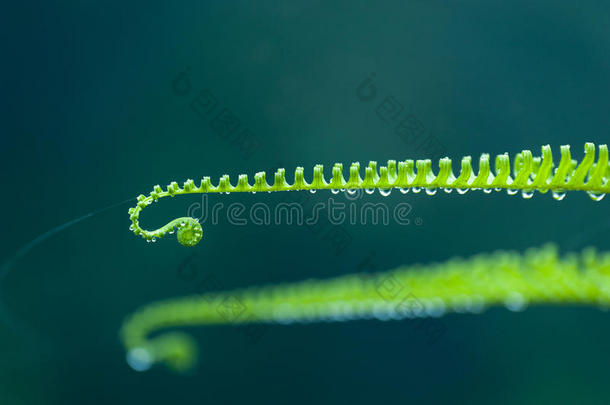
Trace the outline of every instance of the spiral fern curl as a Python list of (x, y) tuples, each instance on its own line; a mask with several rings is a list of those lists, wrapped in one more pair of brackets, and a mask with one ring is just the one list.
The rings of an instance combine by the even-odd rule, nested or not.
[[(197, 346), (189, 335), (178, 332), (172, 332), (149, 338), (154, 331), (178, 326), (264, 322), (337, 321), (361, 318), (396, 319), (440, 315), (446, 312), (478, 312), (489, 305), (504, 304), (510, 309), (518, 309), (529, 303), (571, 303), (610, 306), (610, 254), (598, 254), (591, 250), (561, 258), (553, 245), (538, 249), (532, 249), (524, 253), (504, 252), (476, 256), (467, 260), (455, 259), (439, 264), (409, 266), (367, 277), (352, 275), (335, 278), (181, 298), (151, 304), (139, 310), (124, 323), (121, 333), (129, 364), (136, 370), (145, 370), (155, 363), (162, 362), (179, 371), (187, 370), (195, 363)], [(196, 219), (188, 217), (177, 218), (157, 230), (145, 231), (139, 225), (139, 215), (142, 209), (163, 197), (183, 194), (339, 189), (389, 190), (397, 187), (403, 192), (424, 190), (433, 195), (439, 187), (450, 193), (455, 188), (460, 195), (469, 190), (482, 189), (486, 192), (505, 189), (510, 195), (521, 191), (523, 198), (529, 198), (537, 191), (543, 193), (550, 191), (560, 201), (568, 190), (585, 191), (597, 202), (610, 191), (608, 152), (607, 145), (599, 145), (597, 160), (595, 144), (585, 143), (585, 157), (579, 162), (571, 158), (569, 145), (561, 146), (559, 163), (555, 167), (550, 146), (543, 146), (541, 156), (536, 157), (527, 149), (514, 156), (512, 173), (510, 158), (507, 153), (495, 156), (495, 171), (490, 170), (490, 155), (482, 154), (476, 174), (469, 156), (462, 158), (460, 174), (455, 177), (450, 158), (440, 159), (438, 174), (433, 173), (431, 160), (390, 161), (378, 170), (376, 162), (369, 162), (362, 179), (359, 163), (351, 163), (348, 181), (343, 176), (343, 165), (334, 164), (330, 181), (324, 178), (322, 165), (315, 165), (311, 183), (305, 181), (303, 167), (296, 168), (293, 185), (287, 182), (284, 169), (277, 169), (272, 186), (267, 184), (265, 172), (256, 173), (254, 184), (249, 184), (247, 175), (240, 175), (236, 186), (231, 185), (228, 175), (221, 176), (217, 186), (213, 186), (209, 177), (204, 177), (197, 188), (192, 180), (187, 180), (181, 189), (175, 181), (164, 190), (157, 185), (148, 196), (139, 195), (137, 206), (129, 210), (132, 231), (150, 242), (177, 230), (177, 241), (186, 246), (194, 246), (202, 239), (202, 228)], [(405, 298), (398, 300), (384, 285), (388, 279), (417, 298), (421, 308), (416, 311), (413, 304), (405, 305)], [(247, 310), (247, 318), (227, 309), (235, 307)]]

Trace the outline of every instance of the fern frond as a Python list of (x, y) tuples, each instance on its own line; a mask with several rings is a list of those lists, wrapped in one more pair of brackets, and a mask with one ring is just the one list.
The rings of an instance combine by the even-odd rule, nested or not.
[(489, 254), (480, 254), (468, 259), (453, 259), (443, 263), (406, 266), (385, 273), (348, 275), (326, 280), (309, 280), (295, 283), (186, 297), (150, 304), (139, 310), (125, 322), (121, 332), (121, 337), (128, 353), (128, 361), (136, 370), (143, 370), (158, 362), (165, 363), (177, 370), (186, 370), (196, 361), (196, 345), (188, 335), (177, 332), (148, 337), (161, 329), (199, 325), (341, 321), (357, 319), (374, 319), (385, 320), (432, 316), (436, 317), (448, 312), (466, 312), (477, 313), (492, 305), (503, 305), (512, 310), (520, 310), (531, 304), (583, 304), (600, 306), (606, 308), (610, 307), (610, 253), (599, 253), (589, 248), (580, 254), (569, 254), (561, 258), (552, 244), (542, 248), (529, 250), (523, 253), (500, 251)]
[(196, 219), (188, 217), (177, 218), (157, 230), (149, 231), (142, 229), (139, 224), (139, 215), (144, 208), (161, 198), (183, 194), (204, 193), (263, 192), (314, 190), (362, 189), (373, 190), (386, 190), (397, 188), (404, 192), (411, 190), (418, 192), (424, 189), (430, 194), (434, 194), (438, 188), (449, 192), (455, 190), (461, 194), (471, 190), (483, 190), (487, 192), (505, 190), (511, 195), (521, 191), (523, 198), (530, 198), (534, 192), (544, 193), (551, 191), (555, 199), (561, 200), (567, 191), (579, 190), (587, 192), (597, 202), (610, 192), (608, 150), (607, 145), (600, 145), (596, 162), (596, 146), (592, 143), (586, 143), (584, 148), (585, 154), (580, 162), (572, 159), (569, 145), (560, 146), (560, 161), (555, 165), (550, 146), (542, 146), (541, 156), (535, 158), (530, 150), (525, 150), (515, 155), (511, 172), (511, 162), (507, 153), (497, 155), (494, 160), (494, 171), (490, 167), (490, 154), (481, 154), (478, 165), (478, 172), (474, 171), (471, 156), (462, 157), (460, 173), (456, 177), (453, 172), (451, 158), (442, 158), (438, 163), (438, 173), (433, 172), (431, 160), (407, 160), (398, 162), (391, 160), (384, 166), (377, 168), (377, 163), (372, 160), (364, 170), (364, 179), (358, 162), (350, 164), (348, 180), (344, 178), (343, 164), (337, 163), (333, 166), (331, 178), (325, 178), (322, 165), (315, 165), (310, 183), (306, 181), (303, 167), (296, 168), (292, 185), (286, 180), (285, 169), (278, 169), (274, 176), (272, 185), (268, 184), (266, 172), (258, 172), (254, 177), (254, 183), (250, 184), (247, 174), (240, 175), (236, 184), (231, 184), (229, 175), (221, 176), (217, 185), (213, 185), (209, 177), (204, 177), (198, 187), (190, 178), (181, 187), (174, 181), (164, 190), (157, 184), (148, 196), (140, 195), (136, 207), (129, 209), (132, 231), (147, 240), (153, 242), (178, 228), (178, 241), (188, 247), (198, 243), (203, 234), (201, 226)]
[[(313, 281), (183, 298), (151, 304), (136, 312), (123, 326), (121, 336), (128, 351), (128, 361), (135, 369), (143, 370), (158, 362), (163, 362), (178, 370), (189, 369), (196, 358), (196, 345), (187, 334), (173, 332), (149, 339), (150, 334), (160, 329), (192, 325), (291, 322), (328, 320), (337, 321), (358, 318), (401, 319), (407, 317), (438, 316), (447, 311), (464, 311), (477, 312), (490, 305), (503, 304), (516, 311), (528, 303), (579, 304), (610, 306), (610, 253), (599, 255), (592, 250), (560, 258), (553, 246), (521, 253), (501, 252), (426, 266), (412, 266), (370, 276), (353, 275), (322, 281)], [(215, 187), (209, 177), (204, 177), (198, 187), (192, 180), (187, 180), (181, 187), (174, 181), (164, 190), (157, 185), (148, 196), (139, 195), (137, 206), (129, 210), (132, 231), (151, 242), (178, 229), (178, 242), (191, 247), (201, 240), (202, 228), (195, 218), (180, 217), (154, 231), (143, 230), (139, 225), (139, 214), (144, 208), (160, 198), (184, 194), (337, 189), (361, 189), (386, 191), (393, 188), (417, 192), (425, 189), (430, 195), (440, 188), (448, 192), (455, 189), (462, 194), (469, 190), (507, 190), (509, 194), (521, 193), (527, 199), (535, 192), (551, 192), (556, 199), (562, 199), (565, 192), (573, 190), (585, 191), (597, 202), (610, 191), (608, 152), (606, 145), (599, 145), (597, 160), (595, 145), (587, 142), (583, 159), (579, 162), (571, 158), (569, 145), (562, 146), (560, 162), (555, 166), (550, 147), (543, 145), (541, 157), (535, 157), (527, 149), (514, 156), (512, 165), (507, 153), (496, 156), (492, 172), (488, 153), (481, 155), (476, 173), (469, 155), (463, 158), (458, 176), (454, 175), (450, 158), (440, 159), (438, 173), (433, 172), (431, 160), (390, 161), (378, 169), (376, 162), (370, 162), (362, 174), (359, 163), (350, 165), (348, 180), (344, 178), (342, 164), (334, 164), (330, 178), (325, 178), (322, 165), (315, 165), (310, 183), (306, 182), (303, 167), (296, 168), (293, 185), (287, 182), (284, 169), (277, 169), (272, 185), (268, 185), (265, 172), (257, 172), (251, 185), (246, 175), (240, 175), (236, 186), (232, 185), (228, 175), (222, 176)], [(389, 286), (400, 286), (400, 291), (411, 295), (404, 297), (384, 285), (390, 279)], [(408, 297), (414, 298), (419, 305), (411, 303), (404, 304)], [(235, 305), (244, 309), (236, 314)], [(222, 309), (228, 301), (230, 308)]]

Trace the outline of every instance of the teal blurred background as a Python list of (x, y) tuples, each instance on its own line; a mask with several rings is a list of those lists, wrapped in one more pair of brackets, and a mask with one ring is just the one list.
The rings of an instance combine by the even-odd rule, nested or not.
[[(536, 1), (493, 2), (387, 1), (374, 2), (292, 1), (249, 2), (116, 2), (72, 1), (5, 4), (0, 14), (2, 46), (2, 138), (0, 150), (3, 224), (0, 258), (7, 259), (33, 238), (62, 223), (151, 190), (154, 184), (244, 173), (303, 165), (309, 172), (315, 163), (421, 158), (431, 156), (414, 138), (432, 140), (450, 157), (510, 152), (569, 143), (578, 159), (584, 142), (608, 143), (610, 87), (610, 5), (604, 2)], [(19, 261), (0, 285), (5, 311), (0, 328), (0, 403), (7, 404), (147, 403), (154, 404), (333, 403), (608, 404), (610, 315), (594, 308), (531, 307), (519, 314), (495, 307), (480, 315), (447, 315), (441, 319), (447, 332), (433, 345), (408, 322), (367, 321), (267, 327), (255, 342), (233, 326), (192, 328), (202, 352), (198, 369), (189, 376), (176, 375), (161, 366), (140, 374), (127, 367), (117, 333), (125, 316), (150, 301), (194, 293), (206, 277), (214, 277), (223, 289), (353, 273), (362, 268), (375, 272), (410, 263), (438, 261), (501, 248), (520, 250), (554, 240), (564, 251), (591, 245), (608, 250), (608, 200), (593, 203), (585, 193), (572, 193), (561, 203), (544, 194), (528, 200), (504, 194), (394, 194), (366, 196), (362, 201), (396, 203), (407, 202), (412, 206), (410, 226), (343, 225), (346, 245), (338, 250), (335, 239), (302, 225), (234, 226), (225, 222), (204, 225), (204, 241), (190, 250), (167, 238), (151, 246), (128, 232), (127, 204), (95, 215), (44, 241)], [(183, 197), (162, 202), (142, 215), (142, 224), (151, 229), (183, 214), (201, 197)], [(233, 135), (219, 134), (212, 120), (224, 107), (239, 124)], [(211, 196), (209, 202), (278, 203), (280, 196)], [(202, 116), (192, 105), (205, 89), (217, 100), (215, 112)], [(398, 122), (385, 122), (378, 107), (389, 97), (400, 104)], [(367, 101), (356, 89), (374, 73), (375, 98)], [(410, 139), (396, 135), (395, 126), (404, 117), (410, 117)], [(331, 193), (318, 193), (307, 197), (324, 202)]]

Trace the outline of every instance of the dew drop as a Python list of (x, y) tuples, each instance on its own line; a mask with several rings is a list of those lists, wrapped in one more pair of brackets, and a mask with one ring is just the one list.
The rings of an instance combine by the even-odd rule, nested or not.
[(150, 239), (146, 239), (146, 242), (149, 243), (152, 241)]
[(132, 231), (135, 229), (134, 225), (132, 225), (134, 224), (130, 225), (129, 230)]
[(153, 237), (151, 240), (151, 242), (154, 242), (152, 243), (156, 242), (157, 239)]
[(357, 189), (347, 189), (347, 193), (351, 195), (353, 195), (357, 193)]
[(338, 194), (339, 192), (339, 190), (337, 189), (331, 189), (331, 192), (334, 194)]
[(408, 188), (400, 188), (400, 192), (403, 194), (404, 194), (408, 193), (410, 189)]
[(485, 309), (485, 301), (482, 296), (476, 295), (472, 297), (472, 298), (467, 306), (466, 310), (470, 312), (475, 314), (482, 313)]
[(419, 193), (421, 190), (421, 188), (419, 187), (413, 187), (412, 189), (414, 193)]
[(532, 197), (534, 193), (533, 191), (524, 191), (526, 190), (522, 191), (522, 196), (524, 199), (528, 199)]
[(173, 234), (174, 232), (173, 228), (172, 230), (169, 231), (169, 234)]
[(519, 191), (517, 190), (511, 189), (507, 189), (507, 194), (510, 195), (514, 195)]
[(375, 190), (376, 189), (365, 189), (365, 192), (368, 194), (373, 194)]
[(427, 195), (435, 195), (437, 191), (437, 189), (426, 188), (425, 191)]
[(464, 194), (469, 190), (467, 189), (462, 189), (458, 188), (456, 189), (459, 194)]
[(295, 319), (293, 318), (278, 318), (277, 317), (276, 322), (282, 325), (287, 325), (291, 324), (295, 322)]
[(605, 197), (605, 193), (598, 194), (593, 192), (588, 191), (587, 194), (595, 201), (600, 201)]
[(517, 292), (511, 292), (506, 299), (504, 303), (507, 309), (511, 311), (518, 312), (525, 310), (527, 306), (527, 301), (523, 295)]
[(374, 304), (374, 305), (372, 309), (372, 315), (377, 319), (383, 321), (387, 321), (391, 319), (391, 314), (388, 305), (384, 303), (377, 303), (379, 304)]
[(383, 196), (385, 197), (390, 195), (391, 193), (391, 189), (379, 189), (379, 193)]
[(486, 188), (484, 188), (483, 191), (484, 193), (488, 194), (492, 192), (492, 189)]
[(555, 200), (560, 201), (564, 199), (566, 195), (566, 192), (560, 191), (562, 192), (554, 191), (553, 191), (552, 195)]
[(311, 189), (309, 190), (311, 194), (315, 194), (317, 190), (315, 189)]
[(433, 298), (433, 299), (429, 301), (429, 305), (426, 306), (426, 311), (427, 315), (433, 317), (437, 318), (443, 316), (446, 312), (446, 306), (443, 300), (442, 300), (438, 298)]
[(142, 372), (148, 370), (152, 365), (153, 361), (153, 357), (148, 350), (139, 347), (129, 351), (126, 358), (128, 364), (136, 371)]
[(447, 194), (448, 192), (448, 194), (452, 192), (454, 190), (451, 188), (445, 188), (443, 189)]

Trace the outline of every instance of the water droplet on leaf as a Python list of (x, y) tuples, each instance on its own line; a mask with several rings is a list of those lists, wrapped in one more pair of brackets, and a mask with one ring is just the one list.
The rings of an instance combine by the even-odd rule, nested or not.
[(522, 196), (524, 199), (528, 199), (532, 197), (534, 193), (533, 191), (527, 191), (523, 190), (522, 192)]
[(587, 194), (595, 201), (601, 201), (605, 196), (605, 194), (603, 193), (599, 194), (592, 192), (588, 191)]

